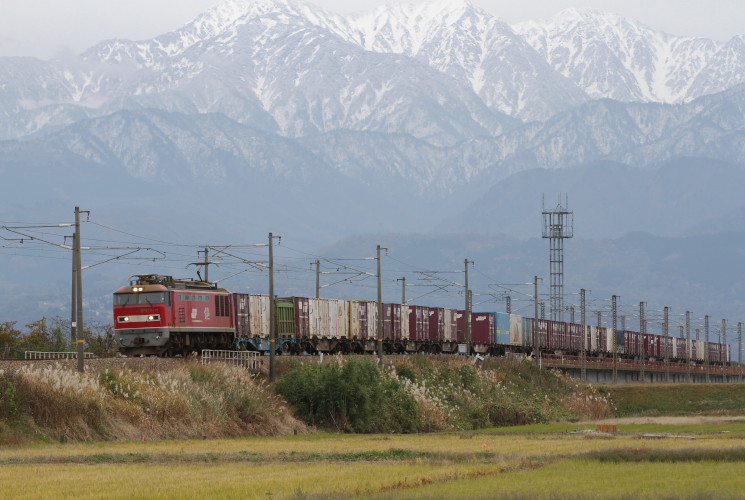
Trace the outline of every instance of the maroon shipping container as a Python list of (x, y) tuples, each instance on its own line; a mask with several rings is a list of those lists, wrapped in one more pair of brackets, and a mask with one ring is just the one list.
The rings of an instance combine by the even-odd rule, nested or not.
[(235, 293), (233, 294), (233, 306), (235, 317), (235, 321), (236, 337), (250, 337), (250, 329), (249, 300), (249, 294)]
[(388, 339), (392, 338), (392, 304), (382, 303), (383, 315), (383, 338)]
[(581, 351), (583, 346), (582, 345), (582, 325), (575, 324), (567, 324), (567, 349), (573, 351)]
[(554, 321), (547, 321), (548, 325), (547, 326), (548, 331), (547, 334), (547, 344), (543, 346), (550, 349), (566, 349), (569, 347), (565, 345), (566, 329), (566, 323)]
[(724, 363), (726, 360), (726, 350), (723, 344), (719, 343), (709, 342), (707, 348), (708, 346), (708, 358), (711, 363)]
[(293, 297), (292, 299), (295, 311), (295, 316), (296, 334), (298, 338), (309, 337), (310, 335), (310, 326), (309, 303), (308, 298), (300, 297)]
[(389, 338), (392, 338), (399, 341), (402, 337), (401, 318), (401, 304), (388, 304), (390, 307), (390, 319), (389, 319), (391, 335)]
[(444, 312), (442, 308), (430, 307), (429, 310), (429, 340), (441, 342), (444, 336)]
[(652, 334), (646, 334), (649, 338), (648, 348), (647, 355), (650, 357), (661, 358), (661, 341), (662, 337), (658, 335)]
[(471, 331), (472, 335), (472, 342), (475, 343), (485, 344), (492, 343), (494, 338), (495, 318), (493, 313), (472, 313)]
[(626, 330), (624, 333), (625, 336), (624, 341), (624, 347), (625, 353), (631, 355), (635, 356), (639, 356), (641, 352), (641, 345), (642, 335), (638, 332)]
[(409, 305), (409, 336), (410, 340), (427, 340), (429, 337), (429, 307), (424, 306)]
[(456, 338), (458, 343), (466, 343), (466, 318), (465, 311), (459, 309), (456, 313)]
[(534, 345), (537, 345), (543, 348), (547, 347), (548, 341), (548, 327), (549, 321), (547, 320), (533, 319), (533, 339)]
[(677, 359), (688, 359), (687, 346), (687, 341), (683, 338), (674, 338), (674, 357)]

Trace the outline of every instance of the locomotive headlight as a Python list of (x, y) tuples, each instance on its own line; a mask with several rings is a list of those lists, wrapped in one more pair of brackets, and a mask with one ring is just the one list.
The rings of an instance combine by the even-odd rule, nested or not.
[(129, 317), (125, 316), (126, 317), (122, 317), (121, 320), (123, 322), (127, 322), (129, 321)]
[(156, 319), (156, 317), (152, 315), (150, 315), (149, 317), (148, 315), (148, 320), (152, 321)]

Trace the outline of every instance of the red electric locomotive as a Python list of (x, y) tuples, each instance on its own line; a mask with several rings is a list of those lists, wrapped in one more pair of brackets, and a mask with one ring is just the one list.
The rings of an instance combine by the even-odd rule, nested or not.
[(118, 289), (114, 295), (114, 333), (121, 352), (128, 355), (186, 355), (205, 348), (216, 349), (232, 349), (235, 334), (235, 326), (232, 313), (233, 306), (230, 293), (212, 283), (198, 281), (175, 279), (170, 276), (152, 275), (138, 275), (131, 278), (130, 285)]

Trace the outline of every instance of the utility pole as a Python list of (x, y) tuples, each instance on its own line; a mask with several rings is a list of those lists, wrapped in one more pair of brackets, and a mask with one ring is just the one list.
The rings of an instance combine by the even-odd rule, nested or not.
[(704, 340), (704, 353), (705, 377), (706, 383), (710, 383), (709, 350), (709, 315), (705, 315), (704, 322), (705, 337)]
[(506, 299), (506, 313), (511, 314), (512, 310), (511, 305), (511, 296), (507, 295), (505, 301)]
[(611, 303), (612, 307), (612, 320), (613, 336), (612, 340), (613, 350), (613, 373), (612, 378), (614, 384), (617, 384), (617, 380), (618, 358), (617, 354), (618, 352), (618, 346), (617, 341), (618, 341), (617, 318), (617, 305), (618, 295), (612, 295), (612, 299)]
[(75, 226), (74, 249), (76, 277), (76, 291), (75, 295), (76, 301), (76, 332), (77, 354), (77, 369), (79, 373), (84, 373), (84, 331), (82, 280), (82, 266), (80, 220), (80, 209), (76, 205), (75, 210)]
[(540, 344), (538, 332), (538, 318), (539, 306), (538, 283), (539, 277), (534, 275), (534, 318), (533, 339), (533, 343), (535, 351), (535, 360), (540, 367), (541, 363), (540, 348)]
[(742, 352), (742, 322), (738, 322), (738, 362), (740, 374), (739, 377), (739, 381), (742, 382), (743, 380)]
[(669, 351), (670, 345), (671, 340), (669, 336), (669, 307), (665, 305), (664, 310), (664, 318), (663, 322), (664, 338), (664, 352), (663, 361), (665, 365), (665, 379), (666, 383), (669, 383), (670, 374), (669, 371), (669, 359), (670, 355)]
[(276, 315), (274, 289), (274, 271), (273, 248), (273, 233), (270, 232), (268, 238), (269, 242), (269, 285), (270, 319), (269, 323), (270, 335), (270, 383), (274, 383), (276, 380)]
[(471, 305), (469, 284), (468, 275), (468, 269), (469, 263), (473, 265), (474, 262), (467, 259), (464, 260), (465, 268), (465, 303), (466, 325), (466, 335), (467, 351), (470, 356), (471, 352), (472, 333), (471, 329), (472, 327), (471, 320)]
[(685, 316), (685, 331), (686, 347), (688, 355), (687, 360), (687, 381), (689, 384), (692, 380), (692, 376), (691, 372), (693, 359), (692, 361), (692, 357), (693, 349), (692, 349), (690, 332), (691, 328), (691, 311), (686, 311)]
[[(377, 244), (377, 286), (378, 290), (377, 299), (378, 314), (377, 321), (377, 350), (379, 362), (382, 366), (383, 360), (383, 314), (382, 291), (381, 259), (381, 246)], [(385, 248), (386, 252), (387, 254), (387, 248)]]
[(540, 319), (543, 320), (545, 319), (545, 302), (541, 301), (540, 306)]
[(396, 280), (402, 282), (402, 305), (406, 305), (406, 279), (407, 278), (403, 277), (399, 279)]
[(602, 327), (602, 311), (596, 311), (597, 319), (597, 327), (600, 328)]
[(570, 309), (570, 322), (571, 324), (575, 324), (575, 308), (574, 306), (570, 306), (569, 311)]
[(76, 270), (77, 262), (77, 255), (75, 251), (76, 245), (76, 235), (74, 232), (73, 235), (72, 269), (71, 282), (71, 324), (70, 341), (71, 347), (77, 348), (76, 318), (77, 312), (77, 274)]
[(316, 288), (315, 297), (316, 299), (320, 298), (320, 260), (316, 260), (315, 263), (311, 263), (311, 265), (315, 265), (316, 267)]
[(209, 282), (209, 248), (205, 246), (204, 252), (203, 250), (204, 256), (205, 280), (207, 282)]
[(721, 358), (722, 362), (722, 367), (723, 383), (727, 383), (727, 375), (726, 371), (727, 365), (726, 360), (727, 362), (727, 320), (722, 318), (722, 345), (721, 343), (722, 350), (722, 354)]
[(640, 383), (645, 383), (644, 358), (646, 354), (645, 345), (646, 322), (645, 317), (645, 302), (640, 302), (639, 304), (640, 314), (639, 312), (640, 324), (639, 347), (639, 368), (640, 372), (639, 376), (640, 380)]
[(586, 314), (586, 291), (583, 287), (581, 290), (581, 309), (582, 331), (582, 339), (581, 362), (581, 380), (586, 381), (586, 341), (587, 337)]

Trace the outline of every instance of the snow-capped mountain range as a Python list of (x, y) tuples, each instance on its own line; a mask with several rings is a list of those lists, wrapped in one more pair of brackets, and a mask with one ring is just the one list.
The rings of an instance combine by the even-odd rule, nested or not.
[(144, 41), (112, 40), (101, 42), (77, 58), (44, 61), (28, 58), (0, 58), (0, 112), (4, 118), (0, 138), (18, 138), (51, 126), (66, 125), (85, 117), (103, 116), (122, 109), (154, 108), (185, 113), (222, 113), (239, 122), (294, 138), (343, 129), (409, 134), (439, 145), (453, 144), (468, 137), (497, 136), (526, 121), (540, 121), (592, 99), (607, 98), (628, 102), (678, 103), (719, 92), (745, 81), (745, 38), (739, 35), (727, 42), (673, 36), (616, 15), (596, 11), (566, 10), (549, 19), (510, 26), (491, 14), (462, 0), (441, 0), (381, 7), (366, 13), (342, 16), (295, 0), (225, 0), (178, 30)]
[[(616, 238), (638, 230), (670, 238), (726, 231), (726, 259), (704, 243), (688, 260), (659, 251), (659, 242), (641, 240), (638, 251), (618, 250), (638, 263), (657, 262), (667, 275), (655, 281), (665, 294), (688, 293), (710, 297), (714, 308), (741, 311), (742, 274), (727, 264), (724, 278), (698, 279), (711, 274), (711, 262), (742, 262), (740, 241), (745, 211), (745, 73), (745, 37), (723, 41), (674, 36), (606, 12), (571, 9), (548, 19), (510, 26), (491, 13), (460, 0), (440, 0), (384, 7), (360, 14), (340, 15), (292, 0), (225, 0), (179, 29), (145, 41), (105, 40), (79, 55), (44, 61), (31, 58), (0, 58), (0, 179), (5, 187), (0, 205), (4, 220), (46, 220), (79, 204), (115, 226), (176, 241), (262, 241), (269, 230), (318, 249), (348, 235), (429, 233), (441, 236), (412, 248), (412, 255), (431, 254), (434, 246), (462, 260), (464, 254), (494, 266), (492, 275), (534, 276), (544, 257), (537, 244), (484, 246), (486, 233), (496, 241), (539, 236), (541, 194), (567, 193), (577, 213), (577, 239)], [(37, 261), (17, 262), (2, 279), (0, 317), (13, 318), (25, 306), (29, 319), (38, 319), (40, 295), (47, 294), (64, 308), (69, 268), (54, 261), (49, 273), (60, 272), (59, 286), (49, 287), (49, 274), (41, 276)], [(622, 279), (632, 280), (626, 288), (609, 291), (642, 300), (650, 287), (645, 273), (615, 268), (602, 243), (577, 263), (578, 285), (601, 290)], [(120, 269), (100, 267), (110, 285), (96, 291), (107, 316), (111, 286), (121, 281)]]

